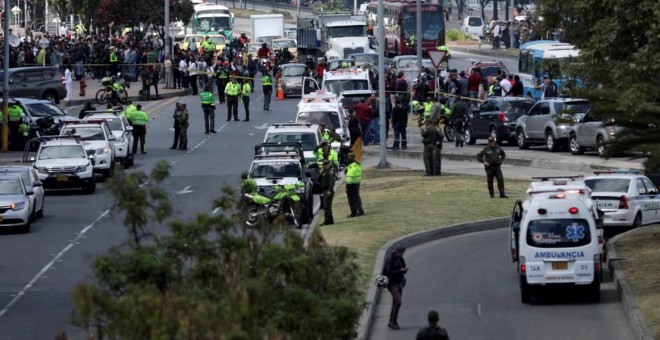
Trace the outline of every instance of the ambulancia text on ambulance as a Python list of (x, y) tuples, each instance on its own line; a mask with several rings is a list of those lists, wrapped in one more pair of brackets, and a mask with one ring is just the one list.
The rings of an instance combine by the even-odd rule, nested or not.
[(585, 184), (574, 177), (541, 178), (531, 183), (527, 191), (527, 197), (524, 202), (516, 201), (512, 214), (510, 228), (512, 260), (517, 263), (521, 293), (521, 302), (530, 303), (534, 294), (547, 289), (567, 288), (578, 289), (584, 292), (590, 300), (596, 301), (600, 299), (602, 236), (600, 228), (599, 213), (591, 197), (591, 191)]

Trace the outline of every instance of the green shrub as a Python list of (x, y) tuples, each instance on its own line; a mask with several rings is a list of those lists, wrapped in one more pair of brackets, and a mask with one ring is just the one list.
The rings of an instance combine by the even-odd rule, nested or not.
[(456, 41), (471, 40), (471, 38), (469, 34), (465, 32), (463, 32), (457, 29), (451, 29), (446, 32), (446, 40), (449, 41)]

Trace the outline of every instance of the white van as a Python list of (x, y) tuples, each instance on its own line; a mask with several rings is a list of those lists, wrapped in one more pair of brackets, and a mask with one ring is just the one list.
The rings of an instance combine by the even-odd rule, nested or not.
[(560, 288), (571, 288), (585, 290), (590, 300), (600, 301), (600, 283), (602, 276), (602, 233), (600, 229), (599, 213), (590, 196), (590, 191), (582, 181), (547, 179), (539, 182), (543, 185), (532, 183), (527, 193), (527, 198), (523, 203), (519, 200), (515, 203), (510, 224), (511, 248), (512, 261), (516, 262), (519, 275), (522, 303), (530, 303), (535, 293), (544, 290)]
[(472, 36), (477, 37), (477, 38), (483, 36), (483, 28), (484, 23), (481, 17), (477, 16), (468, 16), (464, 18), (461, 28), (461, 31), (465, 32)]

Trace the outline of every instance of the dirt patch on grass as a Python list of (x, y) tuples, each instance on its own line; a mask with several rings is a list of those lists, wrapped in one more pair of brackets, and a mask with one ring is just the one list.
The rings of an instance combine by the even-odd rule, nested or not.
[(618, 257), (624, 259), (622, 266), (626, 278), (630, 283), (635, 299), (641, 310), (645, 321), (651, 332), (655, 338), (660, 339), (660, 225), (654, 225), (639, 230), (635, 230), (628, 233), (617, 241), (614, 245)]
[(325, 239), (329, 244), (345, 246), (356, 253), (361, 272), (367, 284), (374, 267), (378, 250), (387, 242), (398, 237), (412, 233), (465, 222), (508, 216), (511, 212), (516, 197), (522, 199), (529, 182), (506, 180), (505, 183), (510, 199), (491, 199), (488, 194), (485, 177), (458, 175), (445, 175), (437, 177), (420, 177), (420, 172), (365, 169), (361, 186), (361, 197), (366, 215), (358, 218), (345, 218), (350, 213), (345, 193), (345, 186), (341, 186), (335, 196), (333, 207), (335, 225), (320, 227)]

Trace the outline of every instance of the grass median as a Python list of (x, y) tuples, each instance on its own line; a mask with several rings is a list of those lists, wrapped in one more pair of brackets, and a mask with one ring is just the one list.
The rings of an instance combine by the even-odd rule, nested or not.
[(412, 233), (465, 222), (501, 217), (510, 215), (516, 198), (522, 199), (529, 182), (525, 181), (504, 180), (509, 199), (489, 198), (485, 177), (444, 174), (439, 177), (422, 177), (420, 171), (364, 169), (361, 191), (362, 202), (366, 215), (358, 218), (345, 218), (350, 212), (343, 184), (337, 191), (333, 205), (334, 225), (320, 227), (327, 244), (346, 246), (357, 254), (357, 259), (365, 284), (369, 284), (370, 277), (373, 271), (378, 250), (387, 242), (398, 237)]
[(655, 338), (660, 339), (660, 223), (646, 228), (632, 231), (620, 237), (614, 245), (618, 258), (623, 259), (622, 264), (625, 276), (631, 286), (636, 301), (642, 312), (644, 319), (652, 334)]

